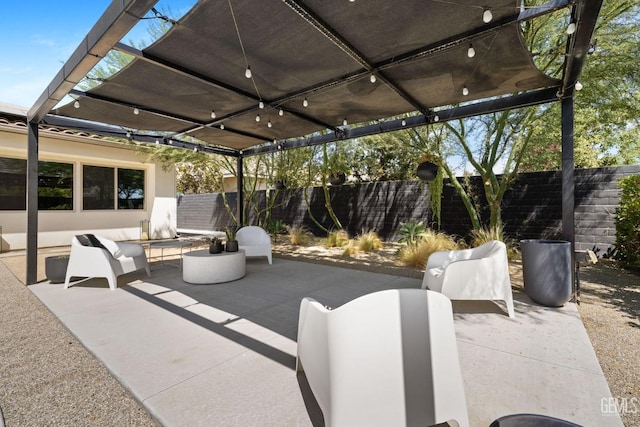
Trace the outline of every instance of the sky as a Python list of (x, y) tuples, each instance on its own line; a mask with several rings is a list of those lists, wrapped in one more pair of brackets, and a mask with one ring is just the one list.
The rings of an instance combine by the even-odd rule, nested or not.
[[(110, 4), (112, 0), (23, 0), (19, 1), (3, 0), (0, 20), (0, 103), (11, 104), (28, 108), (33, 105)], [(187, 12), (197, 0), (160, 0), (155, 6), (161, 12), (171, 11), (171, 16), (176, 18)], [(146, 31), (147, 21), (142, 21), (123, 41), (148, 39)]]

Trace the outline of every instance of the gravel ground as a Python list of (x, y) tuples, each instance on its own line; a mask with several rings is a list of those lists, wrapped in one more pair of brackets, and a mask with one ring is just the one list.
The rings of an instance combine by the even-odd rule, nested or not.
[[(74, 426), (157, 426), (152, 418), (102, 365), (62, 325), (17, 278), (23, 280), (24, 257), (0, 258), (0, 326), (0, 405), (7, 427), (51, 425)], [(640, 277), (618, 268), (610, 262), (602, 261), (595, 265), (581, 268), (579, 275), (582, 287), (582, 296), (579, 311), (615, 400), (604, 404), (618, 404), (624, 424), (628, 427), (640, 427), (640, 288)], [(274, 255), (278, 257), (317, 263), (338, 264), (344, 267), (417, 278), (422, 278), (422, 271), (401, 265), (395, 255), (399, 245), (385, 243), (385, 248), (372, 254), (359, 254), (342, 258), (340, 249), (325, 249), (318, 241), (307, 247), (293, 247), (281, 238), (273, 247)], [(514, 291), (522, 292), (522, 275), (520, 262), (511, 263), (511, 275)], [(39, 255), (39, 278), (44, 278), (44, 255)]]
[(0, 406), (6, 427), (39, 426), (154, 426), (158, 425), (139, 403), (121, 385), (96, 358), (91, 355), (15, 276), (3, 263), (5, 259), (0, 259), (0, 321)]

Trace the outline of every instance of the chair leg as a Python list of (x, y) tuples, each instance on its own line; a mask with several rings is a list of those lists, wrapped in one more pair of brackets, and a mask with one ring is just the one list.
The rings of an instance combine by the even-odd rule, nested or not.
[(117, 278), (115, 275), (111, 274), (112, 275), (106, 276), (109, 284), (109, 288), (112, 290), (116, 290), (117, 288)]

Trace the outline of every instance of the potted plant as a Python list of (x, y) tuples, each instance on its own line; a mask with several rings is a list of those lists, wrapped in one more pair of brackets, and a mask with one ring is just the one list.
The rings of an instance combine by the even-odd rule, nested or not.
[(223, 250), (223, 246), (222, 242), (219, 238), (215, 237), (214, 236), (211, 240), (209, 248), (209, 253), (212, 254), (218, 254), (222, 252)]
[(421, 158), (421, 162), (417, 168), (417, 175), (421, 180), (429, 182), (434, 180), (436, 178), (439, 168), (438, 161), (435, 156), (426, 155)]
[(227, 239), (226, 244), (226, 251), (229, 252), (237, 252), (239, 249), (238, 241), (236, 239), (236, 234), (237, 228), (235, 227), (225, 227), (225, 231)]
[(69, 259), (69, 255), (59, 255), (45, 258), (45, 274), (48, 280), (52, 283), (61, 283), (65, 281), (67, 268)]
[(324, 156), (329, 183), (333, 186), (339, 186), (345, 183), (346, 179), (346, 173), (348, 169), (344, 155), (336, 145), (335, 149), (330, 154), (326, 152), (326, 144), (325, 149)]

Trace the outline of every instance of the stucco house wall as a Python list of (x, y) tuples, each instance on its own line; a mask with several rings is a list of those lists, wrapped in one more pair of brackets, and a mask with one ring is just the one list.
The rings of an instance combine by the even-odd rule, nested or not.
[[(73, 209), (61, 211), (51, 210), (40, 210), (38, 216), (38, 247), (66, 246), (70, 244), (73, 234), (94, 233), (115, 240), (135, 240), (141, 238), (140, 223), (144, 220), (150, 220), (149, 238), (170, 238), (176, 236), (176, 180), (174, 170), (164, 171), (160, 164), (145, 161), (144, 157), (136, 153), (134, 148), (126, 144), (108, 141), (92, 136), (40, 127), (39, 160), (73, 164)], [(145, 170), (144, 203), (143, 209), (83, 210), (83, 190), (82, 177), (83, 165)], [(0, 205), (0, 225), (2, 229), (2, 251), (26, 249), (27, 210), (4, 210)], [(3, 116), (0, 121), (0, 157), (27, 159), (27, 130), (25, 124)]]

